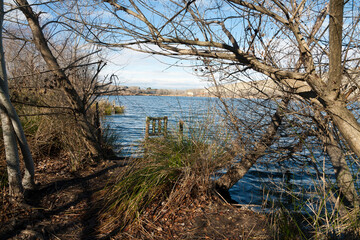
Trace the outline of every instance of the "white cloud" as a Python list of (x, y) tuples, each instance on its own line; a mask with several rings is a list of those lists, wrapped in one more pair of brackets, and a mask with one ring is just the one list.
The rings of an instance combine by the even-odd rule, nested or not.
[(154, 57), (147, 54), (129, 50), (124, 50), (120, 52), (113, 52), (108, 55), (108, 64), (102, 75), (114, 74), (118, 76), (121, 84), (131, 86), (139, 86), (145, 88), (149, 87), (154, 88), (180, 89), (201, 88), (207, 86), (207, 83), (191, 73), (192, 69), (188, 67), (169, 66), (171, 64), (175, 64), (175, 60), (167, 57), (159, 56)]

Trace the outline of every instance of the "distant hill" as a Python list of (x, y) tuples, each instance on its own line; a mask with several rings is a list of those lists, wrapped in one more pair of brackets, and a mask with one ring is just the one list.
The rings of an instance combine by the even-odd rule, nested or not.
[(304, 92), (310, 91), (312, 89), (304, 82), (292, 80), (288, 80), (286, 86), (280, 86), (272, 80), (269, 80), (241, 82), (234, 83), (224, 84), (217, 86), (211, 87), (208, 89), (211, 94), (216, 95), (220, 94), (225, 97), (255, 98), (278, 97), (283, 95), (283, 93), (287, 91)]
[[(287, 92), (302, 94), (310, 96), (312, 94), (311, 87), (307, 83), (303, 81), (299, 81), (290, 79), (286, 81), (286, 84), (282, 84), (280, 85), (273, 81), (274, 80), (269, 79), (269, 80), (242, 82), (224, 84), (217, 86), (210, 87), (208, 90), (212, 95), (216, 96), (220, 94), (224, 97), (251, 98), (256, 98), (281, 97)], [(345, 77), (343, 82), (342, 91), (344, 94), (348, 94), (347, 99), (352, 100), (358, 100), (360, 96), (359, 95), (360, 73), (352, 73), (354, 74), (349, 74)]]

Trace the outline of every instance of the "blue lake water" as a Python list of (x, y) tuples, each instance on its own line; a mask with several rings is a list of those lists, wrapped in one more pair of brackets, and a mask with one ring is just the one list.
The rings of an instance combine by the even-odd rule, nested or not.
[[(201, 121), (212, 115), (211, 119), (205, 119), (208, 123), (212, 124), (216, 131), (222, 130), (222, 118), (217, 114), (221, 114), (221, 110), (218, 106), (218, 100), (214, 98), (188, 97), (148, 96), (111, 96), (108, 100), (113, 101), (118, 105), (125, 106), (125, 114), (106, 116), (103, 120), (103, 124), (108, 125), (110, 131), (117, 135), (116, 149), (121, 150), (120, 154), (126, 156), (136, 153), (136, 145), (144, 138), (145, 130), (145, 122), (146, 116), (157, 117), (169, 116), (169, 129), (176, 129), (180, 119), (190, 126), (201, 126)], [(313, 168), (308, 166), (312, 163), (306, 158), (301, 159), (298, 163), (293, 163), (281, 164), (271, 161), (267, 158), (259, 159), (259, 163), (252, 167), (248, 173), (230, 191), (232, 198), (242, 204), (248, 204), (261, 205), (267, 200), (270, 202), (279, 200), (283, 202), (291, 201), (287, 195), (285, 189), (288, 188), (294, 193), (299, 193), (304, 200), (309, 199), (314, 195), (315, 187), (314, 183), (319, 182), (319, 178)], [(249, 123), (251, 127), (250, 131), (256, 132), (257, 128), (266, 118), (262, 120), (256, 119), (260, 116), (259, 111), (266, 111), (268, 106), (264, 106), (264, 109), (260, 109), (253, 111), (246, 109), (239, 110), (239, 114), (243, 114), (245, 119), (250, 119)], [(330, 165), (324, 164), (324, 171), (330, 184), (334, 181), (333, 172)], [(301, 154), (308, 155), (315, 155), (320, 162), (318, 165), (322, 166), (321, 162), (324, 157), (316, 149), (312, 152), (306, 149)], [(283, 141), (292, 141), (285, 138)], [(284, 189), (282, 184), (286, 185)], [(269, 189), (273, 190), (269, 193)]]

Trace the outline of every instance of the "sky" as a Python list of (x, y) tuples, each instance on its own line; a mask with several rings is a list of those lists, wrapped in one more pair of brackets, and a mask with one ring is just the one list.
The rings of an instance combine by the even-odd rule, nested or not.
[(195, 75), (192, 67), (188, 67), (189, 63), (183, 62), (178, 62), (178, 66), (170, 66), (177, 62), (169, 57), (159, 56), (151, 56), (147, 54), (125, 49), (117, 52), (110, 52), (106, 58), (107, 62), (107, 65), (103, 72), (103, 75), (109, 75), (113, 74), (117, 75), (118, 79), (120, 85), (133, 86), (138, 86), (142, 88), (163, 89), (186, 89), (203, 88), (209, 84)]
[[(117, 84), (128, 86), (138, 86), (142, 88), (163, 89), (186, 89), (203, 88), (208, 85), (207, 83), (195, 75), (192, 67), (186, 66), (190, 63), (180, 62), (177, 64), (184, 67), (170, 66), (171, 64), (175, 64), (177, 61), (168, 57), (160, 56), (150, 56), (147, 54), (138, 52), (131, 50), (125, 49), (120, 51), (108, 51), (105, 57), (107, 65), (101, 74), (104, 76), (115, 74), (118, 78)], [(18, 11), (12, 11), (6, 14), (8, 18), (15, 18), (25, 20), (24, 16)], [(11, 3), (13, 1), (5, 0), (6, 2)], [(29, 3), (34, 3), (34, 0), (30, 0)], [(38, 11), (38, 6), (33, 7)], [(41, 15), (44, 19), (44, 14)]]

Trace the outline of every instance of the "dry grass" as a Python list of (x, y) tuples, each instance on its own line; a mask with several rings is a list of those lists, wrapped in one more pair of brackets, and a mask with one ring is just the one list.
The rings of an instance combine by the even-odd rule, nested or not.
[[(26, 89), (17, 89), (12, 96), (12, 100), (19, 116), (28, 142), (32, 152), (34, 160), (50, 157), (62, 157), (65, 159), (69, 159), (69, 163), (74, 171), (82, 167), (86, 164), (93, 160), (89, 150), (89, 144), (78, 121), (75, 113), (66, 107), (61, 107), (62, 101), (65, 106), (67, 101), (64, 100), (62, 94), (48, 91), (45, 95), (42, 91), (30, 91)], [(104, 148), (109, 149), (109, 142), (112, 138), (104, 135), (108, 135), (108, 131), (102, 131), (102, 144)], [(95, 108), (90, 108), (87, 113), (89, 121), (95, 124), (94, 120), (96, 115)], [(2, 139), (0, 141), (0, 151), (4, 151)], [(4, 153), (2, 155), (1, 165), (5, 165)], [(58, 106), (60, 107), (38, 107), (40, 106)]]
[(353, 208), (340, 204), (340, 196), (334, 194), (337, 189), (329, 183), (323, 177), (323, 181), (317, 181), (313, 179), (315, 187), (312, 191), (303, 190), (301, 194), (283, 185), (279, 184), (276, 186), (280, 189), (286, 189), (284, 196), (291, 200), (292, 206), (284, 206), (283, 202), (273, 203), (272, 214), (270, 214), (271, 224), (276, 239), (360, 239), (360, 229), (359, 212), (357, 208)]
[(170, 137), (164, 138), (149, 139), (144, 144), (144, 157), (133, 161), (120, 176), (117, 177), (114, 184), (109, 186), (101, 192), (100, 200), (100, 204), (104, 206), (100, 217), (101, 227), (101, 232), (109, 232), (117, 228), (124, 229), (129, 223), (133, 223), (142, 213), (146, 209), (155, 204), (154, 214), (163, 212), (166, 209), (175, 209), (179, 207), (185, 198), (197, 198), (207, 195), (211, 182), (211, 178), (215, 172), (231, 159), (230, 154), (216, 144), (208, 144), (188, 138)]

